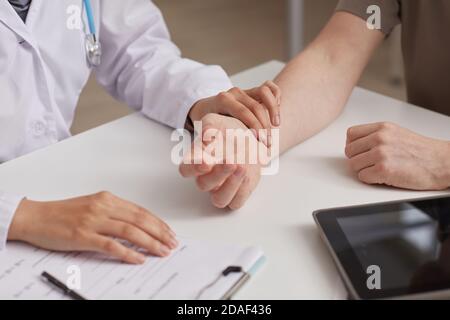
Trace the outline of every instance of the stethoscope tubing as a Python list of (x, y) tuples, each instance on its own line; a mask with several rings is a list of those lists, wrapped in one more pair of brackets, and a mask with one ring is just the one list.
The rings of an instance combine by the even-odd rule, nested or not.
[(96, 39), (96, 30), (95, 21), (93, 16), (93, 12), (90, 0), (83, 0), (85, 8), (88, 21), (89, 29), (91, 35)]

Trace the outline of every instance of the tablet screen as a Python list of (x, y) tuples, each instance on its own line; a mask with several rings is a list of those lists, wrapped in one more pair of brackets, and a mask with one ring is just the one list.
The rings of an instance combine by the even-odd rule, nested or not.
[(327, 238), (347, 276), (360, 297), (364, 299), (393, 297), (439, 290), (450, 289), (450, 220), (450, 197), (438, 199), (363, 206), (357, 207), (327, 210), (317, 213), (318, 221), (324, 231)]

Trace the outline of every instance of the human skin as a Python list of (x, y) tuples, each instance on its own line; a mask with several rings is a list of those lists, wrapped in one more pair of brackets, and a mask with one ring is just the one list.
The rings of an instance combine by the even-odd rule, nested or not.
[[(336, 12), (315, 40), (301, 53), (291, 61), (274, 80), (281, 91), (282, 97), (280, 110), (281, 114), (280, 135), (280, 154), (310, 138), (333, 122), (342, 111), (368, 62), (385, 37), (381, 31), (368, 29), (364, 20), (345, 12)], [(363, 182), (373, 184), (386, 184), (397, 187), (422, 190), (440, 190), (450, 187), (450, 166), (447, 161), (450, 159), (449, 142), (428, 138), (412, 133), (406, 134), (407, 130), (393, 125), (385, 136), (402, 133), (397, 140), (389, 138), (382, 150), (391, 153), (385, 157), (392, 160), (387, 164), (385, 160), (381, 165), (374, 164), (366, 168), (359, 154), (347, 153), (350, 163)], [(231, 172), (226, 173), (226, 167), (220, 164), (202, 167), (197, 165), (181, 164), (180, 171), (184, 177), (195, 178), (201, 191), (209, 192), (214, 189), (216, 198), (218, 189), (225, 177), (232, 176)], [(257, 185), (260, 178), (260, 171), (252, 170), (245, 173), (244, 181), (236, 181), (234, 187), (236, 200), (231, 198), (227, 206), (232, 209), (237, 209), (244, 205), (245, 201)], [(346, 148), (352, 149), (355, 144), (363, 144), (365, 151), (369, 151), (368, 139), (351, 139), (351, 133)], [(406, 177), (407, 173), (398, 166), (399, 160), (408, 157), (409, 168), (415, 175), (414, 179)], [(209, 188), (204, 191), (200, 183), (202, 175), (208, 175)], [(403, 154), (394, 153), (395, 146), (402, 146), (404, 150)], [(434, 155), (425, 161), (428, 155)], [(387, 170), (379, 170), (380, 166)], [(354, 127), (348, 132), (354, 132)]]
[[(120, 198), (105, 191), (94, 194), (65, 200), (40, 202), (27, 199), (22, 200), (15, 213), (8, 231), (8, 240), (23, 241), (42, 248), (59, 251), (92, 251), (101, 253), (111, 256), (128, 263), (139, 264), (145, 262), (145, 256), (138, 249), (144, 249), (147, 254), (158, 256), (167, 256), (178, 244), (175, 234), (168, 225), (150, 211), (135, 204)], [(279, 123), (279, 109), (281, 98), (279, 88), (273, 82), (269, 81), (258, 87), (247, 90), (235, 88), (217, 95), (197, 101), (190, 110), (190, 116), (206, 118), (208, 114), (217, 113), (238, 117), (249, 127), (256, 130), (271, 128), (274, 124)], [(245, 180), (243, 168), (234, 173), (236, 178), (231, 182)], [(272, 140), (266, 136), (255, 134), (253, 138), (257, 138), (267, 146)], [(126, 247), (116, 239), (123, 239), (136, 246), (137, 250)], [(228, 202), (221, 194), (217, 198), (216, 203)], [(224, 185), (223, 190), (233, 189), (234, 183)], [(206, 182), (208, 177), (203, 178)]]

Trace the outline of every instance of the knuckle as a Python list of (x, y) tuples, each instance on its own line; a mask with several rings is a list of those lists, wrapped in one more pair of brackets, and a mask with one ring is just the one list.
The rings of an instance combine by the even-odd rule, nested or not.
[(380, 125), (381, 129), (388, 130), (392, 129), (393, 127), (394, 129), (394, 124), (390, 122), (384, 121), (386, 122), (382, 122)]
[(113, 194), (108, 191), (102, 191), (98, 193), (97, 193), (94, 198), (95, 200), (100, 202), (107, 203), (111, 202), (114, 198)]
[(239, 95), (243, 93), (243, 92), (240, 88), (236, 87), (232, 87), (234, 88), (231, 88), (228, 92), (234, 95)]
[(113, 253), (119, 250), (118, 244), (115, 240), (109, 239), (107, 241), (106, 239), (102, 245), (102, 249), (106, 252), (109, 253)]
[(230, 98), (230, 93), (226, 92), (222, 92), (220, 93), (219, 93), (217, 97), (219, 102), (223, 103), (227, 102)]
[(381, 145), (386, 144), (387, 144), (389, 139), (389, 135), (385, 132), (387, 131), (380, 131), (375, 134), (376, 143)]
[(375, 155), (378, 161), (383, 162), (387, 161), (389, 157), (389, 153), (386, 148), (382, 147), (378, 147), (374, 149)]
[(121, 236), (125, 239), (127, 239), (131, 238), (134, 234), (134, 228), (132, 226), (128, 225), (124, 225), (122, 228), (122, 230), (120, 232)]
[(262, 85), (261, 88), (261, 93), (266, 94), (272, 93), (271, 92), (270, 87), (266, 85)]

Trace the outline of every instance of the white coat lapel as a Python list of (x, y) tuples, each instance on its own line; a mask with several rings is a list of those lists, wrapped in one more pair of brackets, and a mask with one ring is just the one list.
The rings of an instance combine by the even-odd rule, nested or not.
[[(8, 28), (15, 33), (21, 38), (29, 43), (32, 47), (36, 47), (36, 44), (27, 26), (21, 19), (15, 11), (13, 7), (10, 5), (8, 1), (0, 1), (0, 21)], [(39, 0), (33, 0), (32, 5), (31, 3), (30, 11), (36, 6), (38, 6), (40, 1)], [(39, 3), (36, 4), (34, 3), (35, 1)]]

